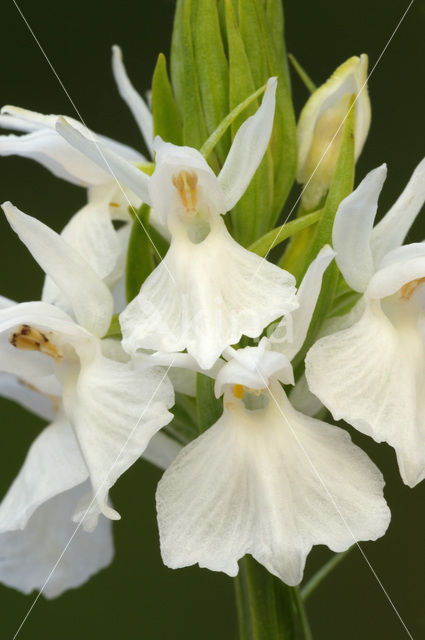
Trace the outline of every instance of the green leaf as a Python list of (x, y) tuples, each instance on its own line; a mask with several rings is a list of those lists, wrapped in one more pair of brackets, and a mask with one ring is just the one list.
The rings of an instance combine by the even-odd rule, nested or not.
[(289, 58), (295, 70), (307, 89), (311, 94), (315, 92), (317, 88), (316, 86), (307, 73), (297, 60), (293, 54), (289, 54)]
[[(229, 73), (220, 26), (217, 4), (216, 0), (204, 0), (199, 3), (194, 24), (194, 39), (195, 57), (202, 105), (207, 131), (211, 134), (226, 116), (229, 110)], [(220, 165), (223, 165), (230, 146), (230, 132), (222, 139), (216, 150)]]
[(197, 394), (196, 399), (199, 430), (202, 433), (216, 422), (222, 414), (223, 409), (222, 404), (222, 400), (215, 397), (214, 390), (214, 380), (202, 374), (197, 373), (197, 380), (196, 384), (197, 388)]
[(261, 96), (264, 92), (266, 88), (266, 85), (264, 85), (252, 94), (233, 109), (222, 121), (201, 147), (200, 152), (207, 158), (223, 135), (241, 113)]
[(126, 291), (127, 303), (135, 298), (139, 292), (142, 284), (155, 267), (152, 252), (152, 242), (147, 228), (150, 209), (146, 204), (143, 204), (140, 209), (135, 220), (134, 220), (129, 240), (126, 269)]
[[(273, 195), (273, 166), (270, 150), (267, 150), (265, 155), (246, 192), (231, 212), (234, 234), (236, 240), (246, 247), (272, 227), (270, 220), (270, 214)], [(248, 59), (231, 0), (226, 0), (226, 23), (229, 59), (230, 109), (234, 108), (254, 93), (256, 88), (252, 76)], [(232, 127), (232, 139), (243, 121), (255, 112), (259, 105), (258, 101), (245, 110), (244, 114), (234, 120)]]
[(284, 36), (284, 17), (282, 0), (263, 0), (263, 5), (265, 9), (268, 24), (277, 56), (283, 60), (285, 60), (286, 54)]
[[(179, 0), (176, 9), (171, 52), (171, 72), (173, 89), (183, 121), (183, 144), (199, 149), (208, 135), (201, 99), (197, 66), (196, 66), (193, 38), (193, 27), (196, 21), (199, 3), (192, 0)], [(216, 156), (210, 156), (210, 164), (218, 171), (218, 162)]]
[(271, 575), (264, 567), (249, 556), (245, 556), (239, 563), (240, 567), (239, 573), (235, 580), (235, 587), (240, 640), (295, 640), (299, 621), (299, 617), (295, 589), (286, 585), (277, 578)]
[(306, 215), (300, 218), (297, 218), (278, 227), (270, 231), (252, 244), (249, 248), (249, 250), (263, 257), (267, 255), (273, 248), (291, 236), (292, 236), (309, 227), (319, 221), (323, 211), (319, 210)]
[[(317, 226), (313, 240), (303, 262), (303, 274), (323, 246), (328, 243), (332, 244), (332, 229), (336, 212), (341, 201), (353, 191), (355, 165), (354, 146), (354, 129), (355, 111), (352, 107), (354, 100), (353, 96), (345, 122), (342, 134), (342, 139), (336, 168), (320, 221)], [(293, 361), (294, 370), (303, 362), (306, 353), (314, 341), (323, 322), (331, 309), (337, 288), (339, 276), (339, 271), (334, 260), (323, 275), (322, 287), (305, 342), (302, 348)]]
[(184, 77), (185, 72), (184, 65), (184, 9), (186, 0), (177, 0), (174, 18), (171, 46), (171, 54), (170, 61), (172, 85), (174, 94), (176, 97), (176, 103), (182, 117), (183, 117), (184, 97), (185, 82)]
[(111, 319), (111, 322), (109, 327), (106, 333), (103, 337), (103, 339), (114, 338), (118, 339), (122, 339), (121, 326), (120, 328), (119, 318), (118, 314), (114, 314)]
[(157, 63), (154, 71), (152, 83), (152, 110), (155, 135), (160, 135), (163, 140), (179, 145), (183, 144), (183, 136), (181, 120), (168, 77), (165, 56), (161, 53), (158, 57)]
[(268, 79), (269, 75), (268, 63), (265, 44), (263, 40), (260, 25), (257, 16), (257, 10), (255, 0), (239, 0), (239, 26), (254, 83), (257, 86), (261, 85)]
[[(275, 224), (280, 214), (295, 179), (297, 160), (296, 126), (290, 87), (289, 74), (286, 57), (285, 48), (274, 46), (279, 36), (275, 29), (271, 32), (269, 26), (270, 22), (259, 0), (248, 0), (255, 5), (256, 14), (258, 25), (258, 36), (264, 47), (268, 68), (268, 76), (279, 76), (276, 97), (276, 108), (274, 125), (270, 145), (273, 162), (274, 175), (273, 196), (271, 215), (271, 226)], [(284, 42), (283, 25), (283, 16), (277, 23), (281, 25), (282, 30), (280, 37)], [(275, 15), (278, 10), (270, 6), (269, 11), (271, 15)]]

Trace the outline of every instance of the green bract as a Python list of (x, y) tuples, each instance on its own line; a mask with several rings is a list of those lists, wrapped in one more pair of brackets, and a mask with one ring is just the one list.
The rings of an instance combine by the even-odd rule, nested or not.
[[(183, 143), (199, 149), (231, 111), (264, 85), (270, 76), (279, 76), (275, 121), (270, 146), (246, 193), (231, 213), (231, 225), (235, 239), (247, 247), (275, 225), (294, 180), (296, 168), (296, 144), (295, 121), (290, 93), (288, 69), (283, 37), (283, 16), (281, 3), (277, 1), (253, 0), (234, 1), (228, 0), (205, 0), (201, 3), (190, 0), (178, 0), (174, 25), (171, 58), (171, 71), (172, 85), (183, 128)], [(238, 128), (259, 106), (259, 100), (254, 101), (234, 120), (230, 130), (225, 132), (207, 159), (217, 174), (222, 165)], [(158, 119), (154, 102), (154, 123)], [(164, 126), (162, 131), (170, 131)], [(167, 101), (170, 94), (167, 88)]]

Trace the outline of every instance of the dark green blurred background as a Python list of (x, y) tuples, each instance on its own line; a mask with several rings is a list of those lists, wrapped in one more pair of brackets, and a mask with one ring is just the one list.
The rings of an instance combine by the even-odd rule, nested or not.
[[(160, 561), (153, 496), (160, 473), (146, 463), (139, 463), (126, 473), (113, 491), (113, 500), (124, 519), (115, 525), (116, 557), (113, 566), (91, 580), (89, 584), (50, 602), (40, 599), (21, 632), (19, 638), (69, 640), (78, 638), (131, 639), (232, 639), (236, 637), (232, 582), (228, 577), (193, 568), (177, 571), (167, 570)], [(148, 88), (157, 54), (162, 51), (168, 54), (174, 6), (172, 0), (144, 1), (76, 0), (72, 2), (20, 0), (22, 10), (87, 124), (97, 131), (140, 148), (142, 138), (115, 89), (110, 68), (110, 48), (113, 43), (122, 45), (129, 74), (140, 91)], [(425, 7), (416, 0), (369, 81), (373, 113), (371, 133), (358, 166), (357, 179), (385, 160), (389, 166), (389, 177), (381, 200), (382, 212), (390, 205), (425, 152), (424, 125)], [(353, 54), (368, 53), (373, 67), (409, 3), (405, 0), (359, 0), (345, 4), (336, 0), (288, 0), (285, 7), (288, 50), (294, 53), (319, 85), (339, 63)], [(381, 541), (363, 545), (366, 555), (416, 640), (425, 636), (424, 575), (424, 509), (425, 483), (411, 491), (401, 483), (392, 450), (354, 434), (355, 441), (364, 447), (381, 468), (387, 480), (386, 496), (394, 516), (388, 533)], [(356, 549), (312, 597), (308, 604), (315, 640), (403, 639), (407, 636), (377, 581)], [(76, 114), (11, 0), (2, 0), (2, 12), (0, 103), (17, 105), (47, 113)], [(0, 201), (9, 200), (59, 230), (84, 201), (84, 191), (59, 181), (31, 161), (14, 158), (0, 158)], [(22, 301), (38, 298), (43, 275), (4, 221), (0, 220), (2, 242), (0, 256), (1, 294)], [(5, 491), (42, 423), (8, 401), (1, 401), (2, 412), (0, 477), (1, 491)], [(11, 638), (33, 599), (0, 586), (0, 638)], [(325, 549), (316, 549), (308, 558), (307, 575), (328, 556)], [(297, 79), (293, 79), (297, 110), (302, 106), (307, 94)], [(422, 215), (409, 240), (425, 237), (425, 221)]]

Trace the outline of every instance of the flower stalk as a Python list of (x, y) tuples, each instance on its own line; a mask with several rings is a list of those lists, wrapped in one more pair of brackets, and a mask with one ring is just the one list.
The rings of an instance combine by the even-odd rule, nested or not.
[[(270, 573), (250, 556), (245, 556), (239, 563), (240, 568), (238, 576), (234, 580), (239, 630), (239, 640), (295, 640), (299, 614), (296, 592), (296, 588), (287, 586)], [(305, 634), (303, 638), (309, 638)]]

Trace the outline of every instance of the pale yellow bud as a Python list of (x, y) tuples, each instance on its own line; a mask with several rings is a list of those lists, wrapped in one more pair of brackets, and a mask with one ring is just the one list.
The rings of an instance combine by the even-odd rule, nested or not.
[(364, 145), (370, 125), (371, 111), (366, 82), (368, 59), (364, 53), (359, 57), (353, 57), (338, 67), (329, 79), (311, 95), (301, 112), (297, 127), (298, 157), (297, 181), (306, 186), (302, 200), (303, 207), (308, 210), (316, 208), (330, 186), (335, 169), (342, 138), (343, 122), (347, 114), (351, 98), (355, 95), (355, 160), (359, 156)]

